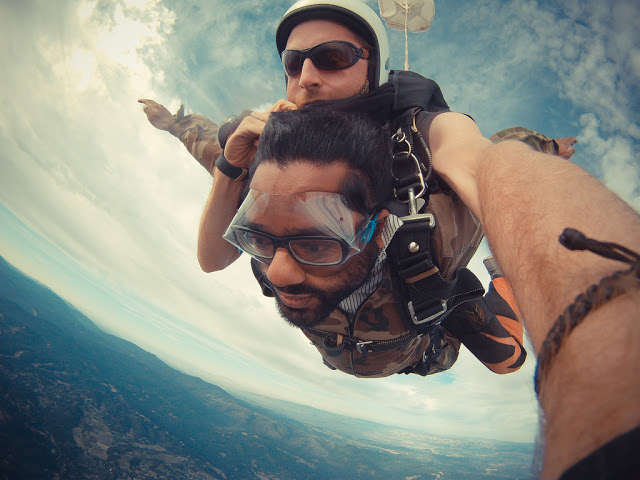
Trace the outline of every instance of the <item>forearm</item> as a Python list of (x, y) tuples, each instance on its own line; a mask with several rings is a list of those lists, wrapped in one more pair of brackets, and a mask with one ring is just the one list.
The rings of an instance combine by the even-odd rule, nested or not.
[(169, 129), (170, 133), (178, 138), (193, 157), (212, 175), (215, 162), (222, 150), (217, 143), (217, 136), (218, 126), (200, 114), (191, 114), (173, 123)]
[[(511, 284), (536, 353), (559, 314), (580, 294), (603, 277), (624, 268), (623, 264), (583, 251), (568, 251), (557, 240), (565, 227), (575, 228), (596, 239), (620, 244), (636, 251), (640, 251), (640, 217), (627, 205), (581, 168), (560, 158), (537, 153), (518, 143), (508, 142), (487, 149), (476, 174), (479, 215), (493, 251)], [(640, 360), (640, 331), (636, 316), (640, 308), (640, 296), (636, 290), (592, 312), (568, 337), (542, 380), (540, 400), (545, 416), (545, 457), (543, 478), (556, 478), (567, 468), (604, 443), (640, 423), (640, 385), (636, 370)]]
[(242, 191), (244, 187), (244, 182), (233, 180), (214, 168), (214, 182), (202, 215), (199, 229), (197, 257), (201, 267), (205, 272), (219, 271), (225, 268), (238, 258), (240, 254), (235, 247), (222, 238), (222, 236), (236, 213)]
[(570, 252), (558, 243), (558, 237), (566, 227), (577, 228), (590, 237), (618, 243), (634, 250), (640, 250), (640, 217), (626, 204), (580, 167), (558, 157), (538, 153), (517, 142), (506, 142), (489, 148), (480, 162), (476, 178), (480, 220), (497, 259), (511, 285), (524, 318), (530, 320), (527, 329), (537, 353), (550, 326), (565, 307), (580, 293), (604, 276), (620, 269), (620, 265), (587, 252)]
[[(245, 181), (232, 179), (214, 167), (213, 172), (214, 182), (201, 219), (198, 241), (198, 258), (201, 268), (207, 272), (222, 270), (238, 258), (240, 254), (236, 248), (221, 238), (237, 211), (242, 192), (246, 184)], [(252, 112), (251, 115), (245, 116), (227, 141), (224, 151), (226, 161), (232, 166), (244, 169), (248, 169), (255, 157), (257, 144), (269, 114)], [(275, 108), (281, 103), (276, 103)], [(221, 148), (215, 143), (216, 148)]]
[(544, 413), (545, 426), (544, 430), (545, 452), (544, 466), (541, 479), (556, 479), (566, 469), (615, 437), (640, 425), (640, 381), (638, 377), (640, 331), (638, 319), (640, 308), (640, 295), (637, 289), (609, 302), (589, 315), (566, 339), (564, 344), (553, 361), (541, 389), (539, 400)]

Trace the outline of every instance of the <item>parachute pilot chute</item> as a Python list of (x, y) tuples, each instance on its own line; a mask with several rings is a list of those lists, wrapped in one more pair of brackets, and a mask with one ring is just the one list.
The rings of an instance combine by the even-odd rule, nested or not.
[(381, 16), (386, 22), (387, 27), (398, 30), (404, 30), (405, 34), (405, 70), (409, 70), (408, 53), (408, 30), (415, 33), (426, 31), (430, 28), (432, 22), (435, 14), (435, 6), (433, 0), (379, 0), (379, 8)]

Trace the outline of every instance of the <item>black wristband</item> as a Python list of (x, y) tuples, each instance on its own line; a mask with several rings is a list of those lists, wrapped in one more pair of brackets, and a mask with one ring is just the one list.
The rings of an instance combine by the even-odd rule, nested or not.
[(222, 172), (225, 175), (235, 180), (241, 181), (245, 179), (249, 170), (231, 165), (224, 156), (224, 151), (218, 158), (215, 163), (216, 168)]

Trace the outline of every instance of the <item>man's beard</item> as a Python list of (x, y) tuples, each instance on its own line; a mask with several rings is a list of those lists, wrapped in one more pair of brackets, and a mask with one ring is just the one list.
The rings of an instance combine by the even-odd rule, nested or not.
[[(345, 299), (361, 286), (368, 278), (375, 265), (379, 251), (374, 242), (370, 242), (362, 252), (352, 257), (345, 268), (335, 275), (328, 277), (333, 279), (333, 284), (327, 288), (318, 288), (311, 285), (301, 284), (278, 288), (272, 285), (264, 272), (264, 280), (275, 294), (277, 306), (282, 316), (290, 325), (301, 328), (312, 327), (323, 321), (337, 308), (341, 301)], [(294, 295), (311, 295), (319, 299), (319, 305), (314, 308), (295, 309), (284, 304), (278, 297), (278, 292)]]

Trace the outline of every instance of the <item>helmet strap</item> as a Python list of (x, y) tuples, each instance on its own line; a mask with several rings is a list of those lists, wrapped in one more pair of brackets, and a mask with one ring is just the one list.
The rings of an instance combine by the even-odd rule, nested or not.
[[(377, 83), (378, 83), (378, 79), (376, 73), (377, 68), (376, 66), (377, 62), (373, 59), (371, 55), (371, 50), (369, 54), (368, 65), (368, 78), (367, 82), (374, 88)], [(370, 90), (372, 89), (370, 86)]]

